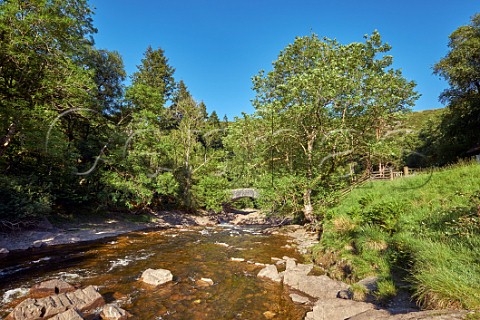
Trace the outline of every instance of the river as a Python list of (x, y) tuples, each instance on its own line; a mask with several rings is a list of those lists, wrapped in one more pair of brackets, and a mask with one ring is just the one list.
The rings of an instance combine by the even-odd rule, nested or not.
[[(284, 285), (256, 277), (262, 267), (253, 263), (276, 263), (270, 258), (286, 256), (302, 260), (301, 256), (293, 249), (287, 246), (289, 238), (279, 235), (266, 235), (257, 227), (239, 227), (227, 226), (176, 228), (133, 233), (93, 243), (62, 246), (10, 254), (0, 261), (0, 296), (1, 302), (0, 315), (5, 316), (17, 301), (10, 301), (13, 293), (26, 293), (27, 289), (36, 283), (51, 279), (62, 279), (77, 286), (97, 285), (106, 302), (116, 302), (133, 315), (132, 319), (158, 320), (163, 319), (265, 319), (265, 312), (275, 313), (275, 319), (302, 319), (309, 308), (292, 303), (289, 296), (290, 290)], [(161, 268), (171, 270), (174, 276), (174, 282), (155, 288), (149, 287), (138, 280), (142, 272), (149, 268)], [(215, 284), (208, 286), (199, 282), (200, 278), (211, 278)], [(237, 261), (231, 258), (242, 258), (246, 261)]]

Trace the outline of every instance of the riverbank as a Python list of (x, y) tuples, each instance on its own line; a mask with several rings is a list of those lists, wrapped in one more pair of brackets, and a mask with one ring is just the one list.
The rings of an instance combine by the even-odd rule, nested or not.
[(202, 226), (215, 225), (221, 223), (228, 223), (236, 225), (262, 224), (269, 225), (276, 225), (277, 221), (268, 219), (260, 211), (252, 209), (221, 215), (195, 214), (188, 214), (178, 211), (164, 211), (148, 215), (138, 216), (120, 213), (106, 213), (99, 215), (91, 215), (69, 219), (55, 219), (51, 222), (45, 219), (32, 229), (0, 234), (0, 256), (4, 256), (11, 251), (17, 251), (57, 245), (72, 244), (103, 239), (141, 230), (161, 228), (169, 228), (187, 226)]

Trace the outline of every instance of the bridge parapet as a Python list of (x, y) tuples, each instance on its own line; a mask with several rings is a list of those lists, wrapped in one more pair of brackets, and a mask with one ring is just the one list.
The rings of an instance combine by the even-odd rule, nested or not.
[(235, 189), (231, 190), (231, 199), (229, 200), (234, 201), (243, 198), (251, 198), (256, 199), (259, 197), (259, 193), (256, 189), (250, 188), (242, 188), (240, 189)]

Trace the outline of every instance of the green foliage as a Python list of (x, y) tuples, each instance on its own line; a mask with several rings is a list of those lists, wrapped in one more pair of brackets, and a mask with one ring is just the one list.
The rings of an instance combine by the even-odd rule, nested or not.
[(123, 59), (117, 51), (111, 52), (107, 50), (99, 50), (91, 49), (87, 57), (87, 64), (94, 73), (93, 79), (97, 88), (96, 98), (98, 106), (98, 111), (111, 115), (119, 114), (124, 92), (122, 83), (126, 77), (126, 73), (124, 69)]
[(476, 154), (480, 145), (480, 139), (478, 133), (478, 129), (480, 125), (480, 40), (480, 13), (472, 16), (470, 25), (461, 26), (450, 35), (449, 47), (451, 51), (434, 66), (434, 72), (448, 82), (450, 87), (440, 95), (440, 100), (447, 105), (446, 109), (439, 124), (425, 131), (424, 144), (420, 150), (428, 153), (430, 163), (436, 165), (443, 165)]
[(465, 319), (468, 320), (476, 320), (480, 319), (480, 312), (474, 312), (476, 311), (472, 312), (468, 314), (467, 315)]
[(213, 176), (207, 175), (201, 177), (199, 181), (193, 186), (193, 192), (198, 202), (199, 206), (211, 211), (218, 212), (222, 211), (222, 204), (229, 200), (228, 197), (229, 194), (227, 188), (228, 182), (224, 177), (218, 176)]
[(0, 176), (0, 220), (19, 220), (37, 217), (47, 215), (51, 212), (54, 199), (50, 193), (50, 189), (48, 185), (43, 185), (31, 177), (25, 181), (23, 181), (17, 177), (7, 176)]
[[(94, 48), (91, 36), (97, 31), (92, 24), (92, 11), (85, 0), (66, 0), (52, 1), (46, 0), (22, 1), (0, 1), (0, 68), (2, 72), (0, 80), (0, 167), (4, 175), (11, 178), (14, 185), (5, 183), (3, 211), (14, 217), (17, 209), (20, 215), (40, 215), (47, 212), (51, 206), (60, 207), (88, 203), (94, 200), (103, 192), (100, 184), (99, 157), (105, 150), (111, 131), (110, 115), (122, 94), (120, 83), (125, 75), (120, 57), (116, 54)], [(25, 192), (24, 200), (19, 197), (19, 192)]]
[(385, 303), (389, 301), (394, 297), (395, 297), (397, 293), (397, 289), (394, 283), (391, 279), (387, 279), (389, 280), (380, 280), (377, 284), (378, 288), (374, 295), (377, 301), (381, 303)]
[(272, 185), (272, 180), (270, 176), (264, 175), (261, 180), (259, 180), (257, 186), (259, 190), (262, 190), (262, 195), (258, 202), (259, 205), (267, 211), (273, 214), (292, 215), (302, 210), (302, 187), (299, 183), (299, 179), (294, 176), (285, 174), (275, 178)]
[(332, 39), (320, 39), (315, 35), (296, 38), (294, 42), (281, 51), (279, 57), (273, 64), (273, 70), (267, 73), (261, 71), (253, 80), (256, 96), (254, 103), (258, 120), (257, 126), (252, 129), (256, 132), (259, 163), (265, 173), (272, 168), (284, 175), (298, 178), (294, 185), (302, 185), (301, 203), (307, 221), (312, 221), (314, 217), (312, 200), (317, 192), (331, 191), (343, 184), (336, 175), (351, 162), (362, 162), (365, 168), (369, 168), (376, 156), (381, 161), (387, 156), (379, 154), (376, 150), (393, 149), (384, 147), (387, 140), (381, 139), (399, 116), (411, 106), (418, 96), (414, 90), (415, 84), (404, 79), (400, 71), (391, 69), (392, 57), (386, 54), (390, 50), (390, 46), (382, 42), (380, 35), (376, 31), (371, 35), (365, 37), (365, 41), (343, 45)]
[(352, 284), (350, 287), (349, 291), (352, 293), (352, 299), (356, 301), (366, 301), (367, 296), (369, 293), (368, 289), (365, 286), (357, 284)]
[(382, 229), (388, 232), (394, 232), (398, 220), (398, 216), (401, 215), (405, 205), (394, 201), (392, 202), (381, 202), (371, 206), (368, 206), (360, 212), (362, 219), (362, 223), (371, 224), (378, 226)]

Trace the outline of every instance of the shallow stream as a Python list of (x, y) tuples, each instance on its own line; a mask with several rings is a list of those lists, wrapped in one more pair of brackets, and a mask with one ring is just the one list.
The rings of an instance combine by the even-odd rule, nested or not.
[[(306, 307), (295, 305), (289, 297), (290, 290), (277, 283), (257, 278), (257, 273), (263, 268), (253, 263), (276, 263), (270, 258), (287, 256), (301, 260), (301, 256), (288, 246), (288, 238), (280, 235), (265, 235), (256, 227), (219, 226), (215, 227), (194, 227), (145, 232), (137, 232), (99, 242), (50, 248), (11, 254), (0, 260), (0, 300), (0, 316), (4, 316), (11, 310), (13, 293), (26, 293), (29, 287), (44, 280), (61, 279), (78, 286), (97, 285), (107, 302), (116, 302), (133, 315), (133, 319), (151, 320), (156, 319), (265, 319), (264, 313), (268, 311), (275, 314), (274, 319), (302, 319), (307, 311)], [(161, 268), (170, 270), (174, 276), (174, 282), (155, 288), (149, 287), (138, 280), (142, 272), (149, 268)], [(200, 278), (211, 278), (215, 284), (208, 286), (199, 282)], [(242, 258), (246, 261), (235, 261), (231, 258)]]

